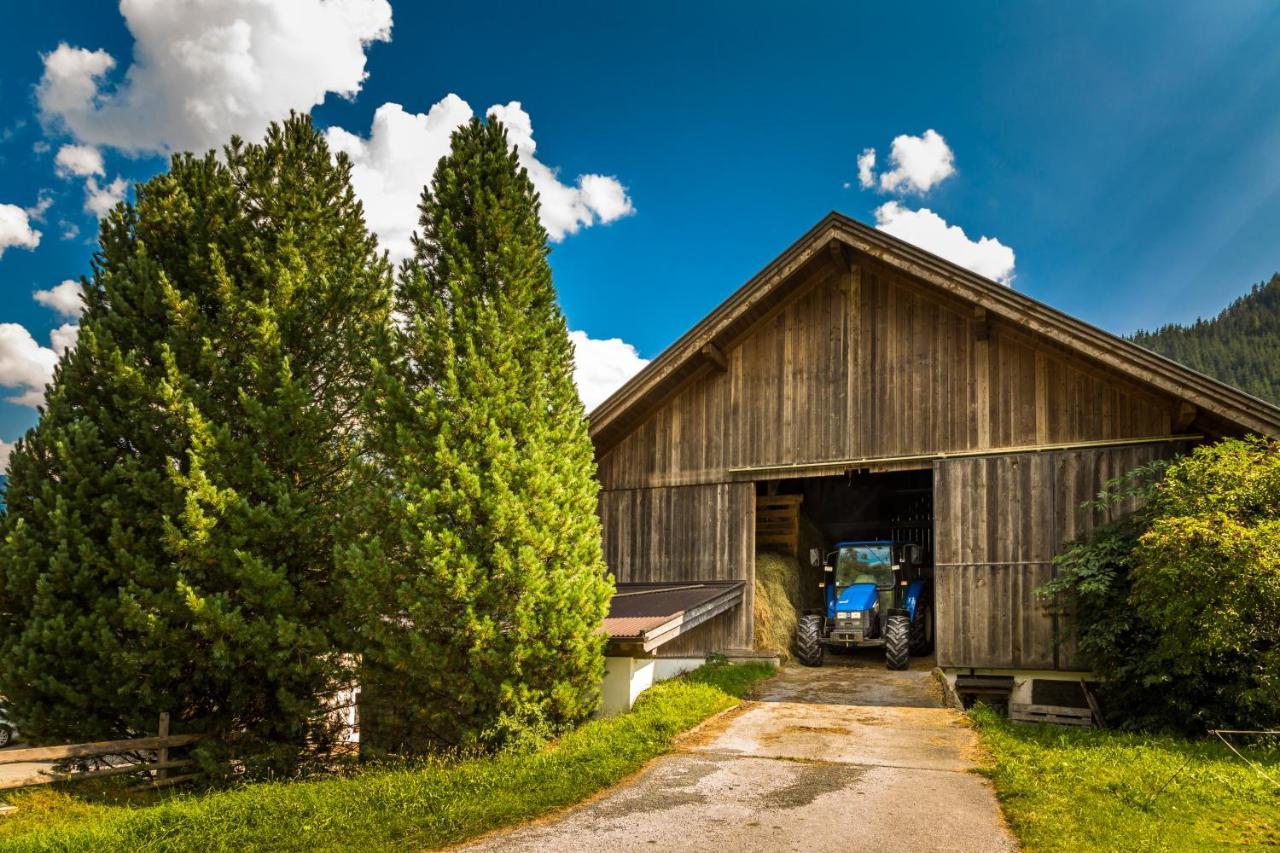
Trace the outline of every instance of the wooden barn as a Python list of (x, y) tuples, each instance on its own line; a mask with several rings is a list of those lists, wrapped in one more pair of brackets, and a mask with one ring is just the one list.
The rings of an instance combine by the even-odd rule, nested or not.
[(677, 659), (753, 647), (752, 587), (758, 546), (802, 551), (803, 530), (825, 542), (887, 535), (920, 543), (936, 583), (936, 664), (953, 673), (1038, 673), (1079, 679), (1079, 666), (1059, 624), (1033, 592), (1053, 575), (1052, 559), (1065, 542), (1104, 520), (1080, 506), (1109, 480), (1149, 461), (1225, 435), (1280, 435), (1280, 410), (854, 220), (832, 213), (819, 223), (595, 410), (589, 418), (598, 461), (606, 558), (619, 583), (743, 582), (741, 601), (649, 653)]

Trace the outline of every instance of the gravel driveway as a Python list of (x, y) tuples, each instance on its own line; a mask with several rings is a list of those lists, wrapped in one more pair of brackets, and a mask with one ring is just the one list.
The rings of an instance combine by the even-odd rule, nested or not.
[(760, 687), (753, 699), (686, 736), (677, 752), (653, 762), (635, 778), (585, 804), (535, 823), (487, 837), (462, 849), (516, 851), (686, 851), (720, 849), (730, 852), (787, 850), (910, 851), (1010, 851), (1018, 849), (1004, 826), (990, 783), (974, 772), (978, 740), (959, 713), (946, 707), (924, 661), (908, 672), (887, 672), (876, 656), (865, 654), (851, 658), (828, 656), (828, 665), (817, 670), (791, 666)]

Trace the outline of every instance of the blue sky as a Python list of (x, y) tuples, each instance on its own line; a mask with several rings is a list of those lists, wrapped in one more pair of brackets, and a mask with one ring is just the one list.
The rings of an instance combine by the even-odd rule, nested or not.
[[(33, 293), (88, 272), (97, 217), (85, 209), (87, 183), (105, 200), (114, 180), (141, 181), (165, 167), (161, 151), (261, 124), (257, 112), (305, 108), (364, 164), (371, 220), (394, 221), (409, 176), (431, 159), (445, 132), (416, 117), (454, 93), (437, 116), (444, 124), (471, 109), (520, 102), (509, 118), (528, 122), (561, 219), (551, 261), (570, 326), (596, 345), (583, 351), (598, 387), (615, 381), (639, 363), (616, 337), (650, 359), (832, 208), (871, 223), (961, 228), (975, 262), (1012, 275), (1011, 286), (1116, 333), (1209, 315), (1280, 267), (1280, 7), (1270, 2), (1011, 4), (728, 3), (564, 4), (536, 13), (528, 5), (391, 3), (389, 38), (380, 0), (242, 0), (103, 3), (46, 0), (9, 10), (0, 37), (0, 203), (24, 212), (27, 231), (0, 228), (1, 324), (18, 324), (44, 349), (53, 330), (75, 321), (33, 300)], [(17, 397), (43, 368), (14, 361), (49, 359), (0, 325), (0, 378)], [(930, 131), (942, 142), (895, 174), (894, 140)], [(30, 406), (0, 401), (0, 440), (11, 442), (36, 420)], [(38, 94), (47, 60), (62, 43), (68, 46), (60, 91)], [(180, 108), (196, 101), (224, 110), (193, 130)], [(869, 147), (877, 151), (869, 189), (859, 182), (857, 157)], [(273, 37), (296, 54), (273, 60), (260, 53)], [(58, 175), (54, 157), (70, 144), (78, 150)], [(338, 6), (352, 21), (318, 31)], [(388, 121), (386, 139), (370, 129), (378, 109)], [(253, 46), (243, 57), (226, 47), (234, 36)], [(880, 189), (886, 173), (903, 175), (892, 193)]]

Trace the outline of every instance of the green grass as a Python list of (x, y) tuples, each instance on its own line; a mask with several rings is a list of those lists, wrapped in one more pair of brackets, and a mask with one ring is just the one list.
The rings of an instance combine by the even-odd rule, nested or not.
[(424, 763), (410, 768), (371, 770), (349, 778), (299, 782), (250, 784), (235, 789), (174, 795), (145, 803), (107, 802), (68, 788), (31, 790), (7, 798), (19, 811), (0, 820), (0, 850), (181, 850), (188, 851), (418, 849), (442, 846), (545, 814), (581, 800), (639, 770), (647, 761), (669, 750), (675, 737), (708, 717), (734, 705), (754, 683), (772, 673), (769, 666), (710, 664), (685, 676), (656, 685), (642, 695), (631, 713), (587, 723), (538, 753)]
[[(972, 714), (994, 764), (985, 771), (992, 779), (1007, 819), (1027, 851), (1196, 851), (1280, 846), (1280, 787), (1270, 783), (1217, 741), (1013, 724), (981, 707)], [(1280, 748), (1240, 749), (1275, 779), (1280, 779)]]

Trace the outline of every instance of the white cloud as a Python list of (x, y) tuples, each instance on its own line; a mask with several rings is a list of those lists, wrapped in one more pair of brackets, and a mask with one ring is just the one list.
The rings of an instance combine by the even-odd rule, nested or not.
[(0, 439), (0, 474), (5, 473), (8, 468), (9, 462), (14, 446), (13, 444)]
[(256, 140), (270, 121), (282, 118), (291, 110), (307, 112), (332, 93), (351, 98), (359, 91), (367, 74), (365, 49), (374, 41), (389, 41), (393, 14), (387, 0), (120, 0), (120, 11), (133, 38), (132, 63), (114, 86), (109, 79), (117, 60), (104, 50), (88, 50), (63, 44), (44, 56), (44, 73), (36, 91), (41, 117), (47, 128), (65, 130), (82, 143), (116, 148), (129, 153), (161, 153), (176, 150), (203, 150), (223, 144), (232, 133)]
[(556, 241), (598, 221), (606, 223), (631, 213), (634, 209), (625, 189), (614, 177), (591, 174), (578, 176), (576, 187), (559, 181), (557, 170), (546, 165), (534, 156), (536, 149), (530, 117), (517, 100), (504, 105), (494, 105), (487, 110), (506, 126), (509, 141), (517, 149), (520, 163), (527, 171), (541, 199), (543, 223), (551, 239)]
[(37, 202), (34, 206), (24, 209), (32, 221), (43, 222), (46, 213), (52, 205), (53, 201), (52, 197), (48, 195), (46, 190), (41, 190)]
[[(889, 157), (892, 168), (880, 174), (878, 180), (880, 191), (890, 193), (925, 193), (955, 172), (954, 155), (944, 138), (933, 129), (928, 129), (921, 136), (899, 135), (892, 142)], [(864, 188), (871, 188), (875, 183), (876, 152), (874, 148), (865, 148), (857, 159), (859, 184)]]
[[(451, 133), (472, 118), (472, 107), (455, 94), (449, 94), (431, 107), (427, 113), (411, 113), (395, 102), (383, 104), (375, 113), (369, 137), (363, 138), (340, 127), (331, 127), (325, 134), (333, 150), (345, 152), (353, 162), (352, 182), (365, 207), (367, 222), (394, 259), (406, 258), (412, 251), (410, 237), (418, 223), (417, 204), (423, 187), (429, 183), (440, 158), (449, 153)], [(580, 175), (574, 185), (562, 184), (555, 170), (536, 159), (531, 119), (518, 102), (491, 107), (488, 113), (497, 116), (507, 127), (509, 137), (541, 198), (543, 223), (551, 239), (557, 241), (583, 227), (620, 218), (634, 211), (626, 189), (615, 178), (596, 174)]]
[(929, 251), (981, 275), (1007, 285), (1011, 283), (1014, 274), (1015, 258), (1013, 250), (996, 239), (984, 236), (975, 241), (971, 240), (961, 227), (949, 224), (940, 216), (927, 208), (912, 210), (904, 207), (895, 201), (889, 201), (877, 208), (875, 214), (878, 229)]
[(646, 365), (648, 360), (640, 357), (634, 346), (618, 338), (602, 339), (592, 339), (583, 331), (570, 331), (570, 338), (575, 350), (575, 380), (579, 393), (588, 412), (594, 409)]
[(69, 350), (75, 347), (80, 329), (78, 325), (70, 323), (66, 323), (50, 332), (51, 348), (59, 357)]
[(108, 184), (100, 185), (94, 177), (89, 177), (85, 184), (85, 198), (84, 209), (88, 212), (92, 213), (99, 219), (105, 218), (115, 206), (123, 200), (129, 185), (128, 181), (121, 177), (117, 177)]
[(92, 145), (62, 145), (55, 158), (55, 170), (61, 177), (87, 177), (93, 175), (104, 175), (104, 167), (103, 158), (99, 150)]
[(74, 223), (63, 220), (59, 220), (59, 225), (62, 229), (61, 237), (65, 240), (70, 240), (76, 238), (80, 232), (79, 226)]
[(75, 280), (66, 280), (49, 289), (35, 291), (33, 297), (37, 302), (54, 310), (64, 317), (73, 318), (79, 317), (83, 313), (84, 307), (81, 283)]
[(0, 204), (0, 258), (5, 250), (14, 247), (34, 249), (40, 244), (41, 232), (31, 227), (31, 217), (29, 211), (13, 204)]
[(332, 148), (346, 153), (353, 162), (352, 183), (364, 206), (368, 224), (396, 260), (412, 254), (410, 238), (418, 223), (417, 205), (423, 186), (429, 182), (439, 159), (449, 153), (451, 133), (472, 117), (472, 108), (458, 96), (451, 94), (436, 103), (426, 114), (408, 113), (399, 104), (385, 103), (375, 112), (369, 137), (364, 139), (339, 127), (329, 128), (325, 135)]
[(873, 186), (875, 182), (876, 150), (873, 148), (865, 148), (857, 158), (858, 174), (858, 180), (861, 187), (865, 188), (869, 188)]
[(14, 323), (0, 323), (0, 387), (18, 389), (20, 393), (7, 399), (11, 402), (34, 407), (43, 403), (45, 386), (52, 380), (54, 369), (58, 360), (58, 353), (52, 348), (40, 346), (22, 325)]

